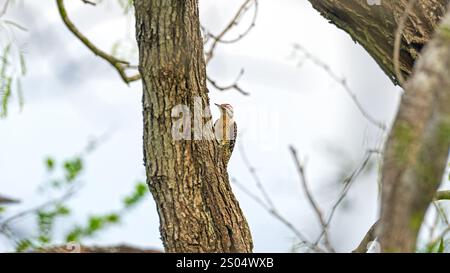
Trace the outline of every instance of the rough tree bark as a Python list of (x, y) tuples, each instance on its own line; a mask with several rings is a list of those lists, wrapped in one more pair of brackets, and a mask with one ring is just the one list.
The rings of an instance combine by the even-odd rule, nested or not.
[[(386, 146), (382, 176), (382, 200), (381, 219), (377, 230), (382, 246), (382, 251), (403, 252), (411, 252), (415, 250), (417, 235), (425, 213), (440, 183), (444, 172), (450, 144), (450, 80), (448, 76), (450, 69), (450, 28), (448, 21), (441, 27), (437, 37), (427, 47), (411, 76), (416, 61), (435, 32), (447, 8), (448, 0), (418, 0), (406, 23), (406, 27), (403, 31), (399, 63), (403, 76), (412, 78), (405, 84), (405, 94)], [(368, 1), (356, 0), (309, 0), (314, 7), (334, 24), (348, 33), (352, 38), (363, 46), (385, 72), (395, 83), (399, 82), (395, 73), (393, 56), (395, 36), (398, 23), (407, 7), (409, 0), (380, 0), (381, 5), (369, 5)]]
[(414, 69), (409, 81), (405, 85), (405, 94), (389, 139), (386, 146), (383, 171), (383, 180), (380, 239), (382, 250), (392, 252), (411, 252), (415, 250), (417, 235), (423, 221), (424, 215), (443, 178), (450, 146), (450, 13), (437, 32), (436, 37), (431, 40), (424, 50)]
[[(220, 152), (215, 141), (205, 140), (173, 140), (172, 129), (173, 121), (170, 113), (174, 107), (180, 104), (188, 106), (193, 114), (195, 97), (200, 98), (203, 105), (209, 107), (208, 91), (206, 85), (206, 73), (202, 40), (200, 30), (198, 6), (198, 0), (135, 0), (136, 26), (136, 37), (140, 54), (139, 67), (143, 82), (144, 156), (148, 184), (156, 203), (160, 219), (160, 232), (166, 252), (252, 252), (252, 240), (247, 222), (231, 190), (225, 165), (221, 159)], [(202, 117), (195, 117), (198, 121), (202, 121)]]
[[(364, 47), (390, 79), (398, 84), (398, 80), (395, 74), (393, 58), (394, 41), (398, 23), (404, 12), (408, 4), (409, 0), (381, 0), (379, 5), (369, 5), (367, 0), (309, 0), (313, 6), (318, 11), (333, 24), (350, 34), (353, 40), (357, 42)], [(408, 18), (407, 23), (403, 31), (401, 48), (399, 62), (401, 71), (406, 78), (410, 75), (415, 61), (424, 45), (428, 42), (446, 11), (446, 6), (449, 0), (417, 0), (415, 7)]]

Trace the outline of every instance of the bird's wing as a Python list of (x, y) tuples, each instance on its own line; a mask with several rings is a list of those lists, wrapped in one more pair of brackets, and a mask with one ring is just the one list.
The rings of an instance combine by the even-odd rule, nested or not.
[(233, 128), (234, 126), (233, 131), (234, 129), (233, 134), (233, 135), (231, 139), (230, 140), (230, 153), (232, 153), (234, 149), (236, 141), (237, 135), (237, 126), (236, 122), (233, 121)]

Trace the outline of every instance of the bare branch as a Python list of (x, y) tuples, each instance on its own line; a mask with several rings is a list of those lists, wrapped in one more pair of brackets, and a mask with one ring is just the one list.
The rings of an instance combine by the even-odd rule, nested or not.
[(85, 4), (90, 4), (88, 5), (96, 6), (96, 3), (92, 1), (86, 0), (80, 0)]
[(45, 202), (37, 206), (27, 210), (25, 210), (14, 215), (0, 222), (0, 232), (2, 232), (9, 229), (9, 225), (13, 222), (28, 215), (33, 214), (41, 210), (53, 205), (63, 202), (67, 201), (69, 199), (74, 196), (74, 194), (78, 191), (79, 187), (70, 187), (63, 195), (54, 199)]
[(263, 196), (264, 200), (260, 198), (241, 183), (237, 179), (233, 178), (232, 182), (237, 186), (247, 195), (253, 200), (266, 210), (266, 211), (292, 231), (300, 241), (300, 244), (304, 245), (309, 249), (318, 252), (326, 252), (316, 244), (312, 244), (306, 236), (299, 230), (288, 220), (278, 211), (266, 190), (254, 167), (253, 167), (245, 153), (243, 146), (239, 146), (241, 155), (243, 159), (245, 166), (251, 174), (254, 181), (257, 187)]
[(437, 201), (446, 200), (450, 200), (450, 191), (448, 190), (444, 191), (438, 191), (435, 197), (435, 198)]
[(309, 249), (318, 252), (326, 252), (316, 245), (312, 244), (301, 231), (296, 228), (292, 223), (279, 213), (279, 212), (276, 208), (268, 206), (265, 202), (256, 195), (236, 179), (233, 177), (232, 182), (238, 187), (249, 197), (264, 208), (264, 209), (276, 219), (286, 226), (290, 230), (291, 230), (300, 241), (300, 244), (304, 245)]
[(250, 95), (251, 94), (247, 92), (242, 89), (238, 84), (238, 82), (244, 73), (244, 70), (242, 69), (239, 74), (235, 81), (231, 84), (226, 86), (220, 86), (216, 81), (212, 79), (208, 76), (207, 77), (208, 82), (215, 88), (220, 91), (224, 91), (233, 90), (233, 89), (246, 96)]
[(82, 34), (69, 18), (66, 10), (64, 4), (64, 0), (56, 0), (57, 5), (59, 13), (64, 23), (69, 30), (71, 32), (89, 49), (96, 55), (103, 59), (112, 65), (116, 69), (123, 81), (127, 84), (141, 79), (141, 75), (137, 74), (133, 76), (128, 76), (126, 72), (127, 69), (131, 68), (131, 65), (127, 61), (119, 59), (105, 52), (97, 47), (83, 34)]
[(20, 202), (19, 200), (10, 198), (5, 196), (0, 195), (0, 205), (9, 204), (16, 204)]
[(368, 244), (376, 239), (376, 229), (377, 229), (379, 225), (379, 221), (376, 221), (371, 227), (362, 240), (356, 249), (353, 250), (352, 253), (366, 253), (368, 249)]
[(295, 44), (293, 49), (299, 51), (303, 54), (305, 58), (309, 60), (319, 67), (323, 69), (334, 81), (341, 85), (344, 90), (356, 106), (361, 114), (371, 123), (375, 126), (384, 131), (386, 130), (386, 125), (382, 122), (379, 121), (370, 115), (363, 107), (355, 93), (352, 91), (347, 82), (346, 79), (339, 76), (330, 68), (328, 64), (325, 63), (319, 59), (299, 44)]
[(307, 198), (313, 209), (320, 223), (324, 240), (324, 244), (326, 248), (332, 252), (335, 252), (334, 248), (333, 248), (329, 239), (328, 230), (328, 226), (321, 211), (310, 190), (307, 181), (303, 164), (299, 160), (296, 149), (291, 145), (289, 148), (295, 163), (297, 170), (299, 176), (304, 190)]
[(10, 3), (10, 0), (6, 0), (0, 12), (0, 17), (1, 17), (6, 14), (8, 7)]
[[(338, 198), (334, 204), (328, 217), (326, 221), (326, 225), (324, 225), (328, 228), (332, 220), (337, 209), (341, 203), (345, 198), (352, 185), (364, 170), (370, 161), (372, 155), (376, 154), (376, 152), (371, 152), (374, 150), (368, 150), (364, 159), (358, 168), (352, 172), (349, 176), (345, 178), (343, 182), (344, 186), (339, 195)], [(323, 230), (322, 232), (318, 238), (317, 237), (316, 243), (318, 243), (324, 235), (324, 234)]]
[(262, 194), (262, 195), (267, 203), (269, 208), (275, 208), (275, 206), (269, 195), (265, 189), (258, 174), (257, 173), (255, 167), (251, 165), (251, 164), (242, 145), (239, 145), (239, 150), (245, 166), (252, 176), (253, 179), (256, 185)]
[[(258, 0), (245, 0), (230, 21), (221, 32), (220, 34), (216, 36), (210, 33), (205, 34), (214, 40), (210, 48), (206, 53), (206, 63), (209, 63), (213, 56), (214, 56), (214, 52), (219, 42), (220, 43), (233, 43), (238, 41), (247, 35), (255, 25), (257, 15), (258, 5)], [(236, 38), (228, 41), (223, 39), (226, 34), (235, 26), (238, 25), (239, 21), (243, 16), (250, 8), (252, 3), (254, 3), (255, 9), (255, 13), (251, 24), (247, 30), (242, 34), (241, 34)]]

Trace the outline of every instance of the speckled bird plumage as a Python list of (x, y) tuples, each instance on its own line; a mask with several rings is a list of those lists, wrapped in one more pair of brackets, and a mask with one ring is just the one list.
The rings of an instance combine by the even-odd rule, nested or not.
[(233, 119), (233, 109), (231, 105), (227, 104), (216, 104), (219, 108), (221, 113), (221, 117), (214, 123), (214, 132), (217, 140), (223, 151), (224, 160), (225, 164), (228, 164), (235, 146), (237, 134), (237, 127), (236, 123)]

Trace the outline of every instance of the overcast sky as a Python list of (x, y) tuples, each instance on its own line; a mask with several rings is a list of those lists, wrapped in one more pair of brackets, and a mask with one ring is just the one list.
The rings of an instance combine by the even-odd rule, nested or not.
[[(343, 172), (350, 172), (361, 163), (367, 149), (380, 147), (384, 134), (365, 119), (342, 87), (317, 66), (307, 60), (299, 66), (299, 58), (292, 58), (292, 44), (299, 43), (331, 67), (336, 74), (345, 78), (368, 113), (388, 125), (392, 122), (401, 91), (392, 84), (366, 52), (346, 34), (327, 22), (305, 0), (260, 0), (256, 26), (246, 38), (235, 44), (220, 46), (208, 68), (209, 75), (224, 85), (233, 81), (242, 68), (246, 71), (239, 84), (251, 95), (246, 97), (235, 91), (219, 92), (210, 87), (211, 102), (233, 104), (239, 129), (238, 147), (243, 148), (281, 214), (311, 239), (315, 239), (319, 231), (318, 221), (306, 199), (287, 146), (294, 145), (305, 162), (308, 182), (322, 209), (327, 214), (337, 197)], [(83, 190), (70, 203), (74, 210), (74, 217), (58, 223), (58, 231), (85, 220), (89, 214), (103, 213), (119, 207), (121, 198), (131, 190), (135, 182), (144, 180), (142, 145), (141, 86), (138, 82), (126, 87), (113, 68), (87, 50), (62, 24), (53, 1), (38, 1), (22, 0), (8, 12), (7, 17), (18, 21), (28, 29), (28, 33), (17, 35), (16, 41), (23, 47), (29, 69), (23, 83), (25, 105), (21, 113), (13, 100), (8, 118), (0, 121), (0, 188), (2, 193), (19, 198), (24, 201), (18, 210), (38, 204), (49, 197), (36, 195), (36, 187), (46, 179), (43, 158), (49, 155), (61, 160), (78, 154), (91, 138), (109, 132), (109, 138), (87, 159)], [(331, 241), (339, 251), (348, 251), (355, 247), (377, 216), (377, 169), (375, 165), (355, 183), (331, 224)], [(82, 31), (96, 44), (108, 51), (116, 41), (123, 40), (132, 50), (135, 45), (133, 16), (124, 16), (113, 1), (107, 1), (95, 8), (77, 1), (66, 1), (70, 15)], [(139, 246), (161, 248), (158, 219), (154, 203), (150, 196), (140, 206), (124, 219), (121, 225), (109, 229), (88, 243), (105, 245), (127, 243)], [(297, 240), (289, 229), (271, 216), (241, 190), (233, 186), (241, 206), (249, 222), (257, 252), (289, 252)], [(201, 0), (201, 23), (214, 33), (218, 33), (237, 9), (240, 0)], [(229, 165), (229, 175), (259, 195), (254, 182), (242, 159), (241, 151), (237, 147)], [(16, 225), (25, 231), (32, 228), (25, 221)], [(228, 35), (231, 39), (240, 33), (238, 29)], [(130, 58), (134, 63), (138, 58), (132, 53)], [(4, 243), (0, 250), (8, 249)]]

